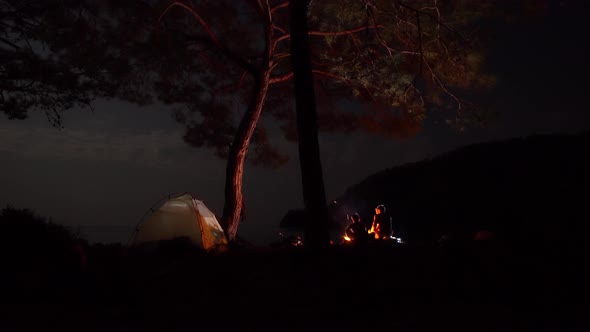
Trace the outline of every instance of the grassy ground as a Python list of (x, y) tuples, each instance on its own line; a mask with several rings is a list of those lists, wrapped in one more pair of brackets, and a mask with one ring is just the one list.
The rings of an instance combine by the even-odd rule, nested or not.
[(334, 247), (327, 253), (320, 256), (311, 256), (298, 249), (276, 249), (234, 250), (224, 255), (212, 256), (184, 248), (169, 248), (157, 253), (143, 254), (121, 251), (117, 248), (101, 247), (89, 248), (86, 271), (55, 272), (25, 278), (23, 273), (4, 283), (2, 330), (143, 331), (204, 331), (209, 329), (243, 331), (356, 331), (375, 330), (392, 331), (441, 330), (464, 331), (509, 331), (568, 330), (583, 331), (583, 315), (587, 301), (580, 295), (588, 287), (580, 280), (581, 266), (566, 264), (562, 258), (538, 254), (518, 254), (484, 242), (476, 246), (453, 248), (372, 247), (362, 250), (346, 247)]

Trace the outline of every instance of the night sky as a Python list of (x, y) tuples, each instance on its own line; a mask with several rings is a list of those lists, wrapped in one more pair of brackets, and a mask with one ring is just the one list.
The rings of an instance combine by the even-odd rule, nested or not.
[[(93, 109), (77, 109), (66, 112), (63, 130), (54, 129), (42, 114), (34, 114), (26, 121), (14, 121), (0, 116), (0, 205), (10, 203), (20, 208), (29, 208), (44, 216), (50, 216), (57, 222), (73, 226), (126, 226), (110, 232), (81, 227), (81, 231), (92, 241), (121, 241), (131, 235), (132, 228), (155, 202), (170, 193), (192, 191), (220, 218), (222, 209), (225, 162), (216, 158), (212, 150), (191, 148), (181, 139), (185, 129), (172, 118), (170, 110), (164, 104), (142, 107), (116, 101), (97, 101)], [(506, 138), (551, 133), (574, 133), (590, 129), (590, 118), (586, 101), (588, 72), (587, 60), (589, 55), (583, 15), (584, 4), (571, 2), (553, 8), (549, 17), (525, 20), (496, 31), (489, 60), (489, 70), (497, 75), (497, 86), (479, 102), (495, 114), (494, 120), (485, 128), (470, 128), (460, 133), (438, 121), (439, 115), (433, 115), (419, 134), (409, 139), (395, 140), (372, 134), (324, 135), (320, 137), (325, 181), (328, 199), (334, 199), (349, 186), (382, 169), (434, 156), (463, 145)], [(246, 165), (244, 183), (248, 221), (240, 227), (239, 235), (254, 242), (267, 243), (275, 239), (280, 219), (289, 209), (302, 207), (299, 166), (296, 145), (275, 136), (273, 143), (287, 151), (292, 160), (284, 167), (276, 170)]]

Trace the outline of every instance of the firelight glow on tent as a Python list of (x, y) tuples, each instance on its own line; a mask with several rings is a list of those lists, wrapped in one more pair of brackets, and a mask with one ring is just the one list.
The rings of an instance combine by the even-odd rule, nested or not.
[(147, 243), (178, 238), (188, 238), (196, 245), (204, 249), (209, 250), (229, 244), (221, 227), (214, 214), (207, 208), (203, 202), (195, 198), (190, 194), (183, 194), (179, 196), (171, 197), (151, 210), (152, 212), (148, 215), (139, 224), (131, 241), (131, 246)]

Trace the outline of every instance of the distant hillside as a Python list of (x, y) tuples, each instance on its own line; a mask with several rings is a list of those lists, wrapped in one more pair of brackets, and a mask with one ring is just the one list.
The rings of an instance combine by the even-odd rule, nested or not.
[(375, 205), (385, 204), (392, 215), (396, 229), (406, 238), (419, 242), (436, 240), (444, 234), (467, 237), (479, 230), (491, 230), (509, 240), (539, 240), (545, 243), (559, 241), (586, 233), (580, 233), (590, 219), (588, 210), (590, 201), (590, 132), (577, 135), (555, 135), (513, 139), (497, 142), (473, 145), (457, 149), (433, 159), (391, 168), (372, 175), (350, 188), (337, 201), (343, 213), (359, 212), (364, 219), (371, 218)]

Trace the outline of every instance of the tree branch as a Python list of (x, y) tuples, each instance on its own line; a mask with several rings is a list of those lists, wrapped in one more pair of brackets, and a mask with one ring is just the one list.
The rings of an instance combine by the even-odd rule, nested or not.
[(10, 46), (16, 50), (17, 50), (17, 51), (21, 49), (19, 46), (6, 39), (2, 37), (0, 37), (0, 41)]
[(221, 44), (208, 24), (192, 7), (178, 1), (175, 1), (166, 8), (160, 16), (158, 20), (159, 24), (163, 18), (173, 7), (177, 6), (183, 8), (193, 15), (193, 16), (207, 32), (209, 38), (200, 37), (198, 36), (191, 36), (183, 32), (181, 32), (190, 40), (210, 45), (212, 44), (218, 48), (226, 57), (233, 61), (239, 66), (254, 75), (258, 70), (250, 62), (243, 58), (237, 53), (231, 50), (226, 46)]
[(458, 113), (461, 114), (462, 108), (462, 104), (463, 104), (461, 100), (448, 90), (440, 78), (435, 74), (433, 70), (429, 64), (425, 59), (424, 63), (431, 74), (431, 75), (433, 82), (436, 82), (445, 93), (457, 102), (458, 108)]
[(274, 24), (273, 23), (272, 28), (284, 34), (288, 34), (287, 30), (285, 30), (285, 29), (278, 26)]
[(273, 13), (277, 10), (282, 8), (290, 6), (289, 5), (289, 1), (285, 1), (271, 8), (271, 13)]
[(377, 29), (378, 28), (384, 28), (384, 26), (382, 25), (378, 25), (366, 26), (367, 25), (353, 29), (337, 31), (332, 32), (314, 31), (309, 31), (309, 35), (324, 36), (337, 36), (360, 32), (363, 31), (373, 28)]
[(172, 32), (182, 34), (186, 40), (195, 42), (206, 46), (210, 46), (217, 47), (221, 52), (225, 56), (232, 61), (238, 66), (252, 74), (257, 74), (258, 70), (251, 62), (245, 59), (239, 54), (231, 50), (223, 45), (214, 43), (210, 38), (204, 36), (190, 35), (182, 31), (174, 30), (171, 29)]
[(328, 72), (320, 70), (315, 69), (311, 71), (313, 72), (313, 74), (326, 77), (331, 78), (342, 81), (348, 84), (350, 83), (350, 80), (341, 76)]
[(158, 19), (158, 23), (160, 23), (163, 17), (167, 14), (169, 10), (176, 6), (183, 8), (193, 15), (193, 16), (201, 25), (206, 30), (214, 44), (220, 48), (221, 48), (219, 41), (206, 21), (191, 7), (185, 4), (178, 1), (175, 1), (165, 9)]
[(292, 71), (285, 74), (274, 76), (269, 79), (269, 84), (273, 84), (287, 81), (293, 78), (294, 74)]
[(422, 36), (422, 32), (420, 20), (420, 16), (418, 12), (416, 12), (416, 19), (418, 30), (418, 41), (419, 45), (420, 61), (419, 74), (422, 75), (423, 69), (424, 56), (423, 49)]
[(440, 19), (440, 13), (437, 8), (437, 11), (438, 17), (432, 14), (422, 10), (414, 8), (405, 4), (401, 1), (397, 0), (399, 1), (396, 1), (401, 7), (414, 11), (418, 14), (422, 14), (425, 15), (433, 20), (441, 27), (452, 33), (457, 35), (461, 40), (467, 41), (467, 39), (463, 37), (460, 33), (443, 23)]
[[(382, 25), (374, 25), (372, 26), (364, 26), (353, 29), (337, 31), (309, 31), (309, 35), (318, 36), (335, 36), (348, 35), (363, 31), (374, 28), (374, 29), (381, 28), (385, 27)], [(275, 39), (274, 43), (276, 44), (282, 41), (290, 38), (290, 34), (285, 34)]]

